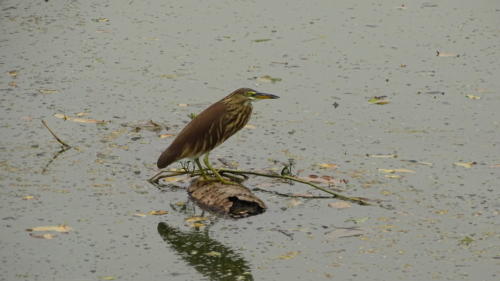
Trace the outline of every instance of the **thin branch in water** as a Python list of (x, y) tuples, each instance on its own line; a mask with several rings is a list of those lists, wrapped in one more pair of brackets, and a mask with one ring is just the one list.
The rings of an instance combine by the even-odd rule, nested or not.
[[(65, 148), (70, 148), (72, 147), (63, 141), (50, 129), (45, 121), (46, 120), (41, 120), (42, 123), (52, 135), (56, 140), (57, 141)], [(63, 152), (66, 150), (62, 151)]]
[(54, 155), (44, 167), (41, 173), (44, 174), (48, 169), (48, 168), (52, 162), (56, 160), (61, 154), (68, 150), (72, 148), (72, 147), (63, 141), (50, 129), (45, 121), (46, 120), (41, 120), (42, 123), (56, 140), (56, 141), (62, 145), (61, 150), (57, 151)]

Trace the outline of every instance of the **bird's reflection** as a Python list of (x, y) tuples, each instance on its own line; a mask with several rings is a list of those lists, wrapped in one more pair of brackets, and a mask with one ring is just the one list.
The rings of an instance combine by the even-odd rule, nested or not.
[(160, 235), (180, 257), (199, 272), (210, 280), (217, 281), (254, 280), (247, 261), (237, 253), (228, 247), (217, 241), (210, 238), (207, 231), (202, 232), (194, 230), (184, 232), (171, 226), (163, 222), (158, 224), (158, 231)]

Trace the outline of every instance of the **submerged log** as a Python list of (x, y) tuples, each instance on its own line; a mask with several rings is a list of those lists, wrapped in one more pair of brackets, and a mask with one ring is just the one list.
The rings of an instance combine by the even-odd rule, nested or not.
[(264, 212), (267, 208), (264, 202), (257, 197), (247, 188), (238, 184), (225, 184), (215, 181), (209, 181), (195, 180), (188, 188), (188, 192), (192, 200), (201, 208), (208, 211), (234, 218), (241, 218), (259, 214)]

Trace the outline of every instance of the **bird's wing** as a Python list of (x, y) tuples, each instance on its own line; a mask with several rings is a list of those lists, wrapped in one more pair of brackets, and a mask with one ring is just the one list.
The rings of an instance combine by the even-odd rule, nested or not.
[(178, 160), (188, 157), (193, 157), (201, 153), (203, 153), (212, 149), (217, 145), (214, 129), (222, 122), (226, 109), (225, 104), (218, 102), (213, 104), (198, 115), (189, 123), (184, 128), (177, 136), (171, 144), (162, 154), (159, 158), (157, 164), (158, 168), (163, 168)]

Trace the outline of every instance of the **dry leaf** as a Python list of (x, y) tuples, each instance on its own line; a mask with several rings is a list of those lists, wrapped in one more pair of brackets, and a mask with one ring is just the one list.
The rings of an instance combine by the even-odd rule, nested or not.
[(109, 19), (107, 18), (98, 18), (94, 20), (97, 22), (109, 22)]
[(287, 252), (287, 253), (280, 256), (279, 255), (279, 259), (283, 260), (287, 260), (295, 258), (296, 256), (300, 254), (300, 251), (289, 251), (291, 252)]
[(112, 280), (116, 280), (116, 277), (114, 276), (103, 276), (99, 277), (100, 280), (104, 280), (108, 281)]
[(244, 126), (244, 128), (249, 129), (255, 129), (256, 127), (256, 126), (249, 124), (248, 124)]
[(467, 98), (474, 100), (479, 100), (481, 97), (480, 96), (470, 95), (466, 95)]
[(397, 158), (397, 155), (393, 154), (367, 154), (367, 157), (376, 158)]
[(166, 138), (172, 137), (176, 135), (174, 134), (162, 134), (158, 136), (161, 138), (161, 139)]
[(102, 124), (107, 122), (103, 120), (87, 119), (75, 117), (73, 117), (63, 114), (54, 114), (54, 117), (58, 118), (75, 122), (84, 123), (89, 123)]
[(339, 201), (335, 202), (332, 202), (328, 204), (329, 207), (338, 209), (349, 208), (351, 207), (351, 204), (347, 202), (343, 201)]
[(389, 175), (385, 175), (383, 176), (387, 178), (391, 178), (398, 179), (402, 177), (400, 175), (390, 174)]
[(10, 76), (14, 78), (16, 78), (18, 74), (18, 71), (14, 70), (6, 72), (10, 75), (8, 76)]
[(34, 238), (45, 239), (49, 240), (54, 238), (58, 235), (48, 233), (42, 234), (38, 234), (30, 233), (29, 235)]
[(294, 199), (290, 199), (287, 204), (287, 205), (289, 208), (298, 206), (299, 205), (303, 204), (303, 202), (297, 199), (293, 198)]
[(80, 112), (75, 115), (79, 117), (86, 116), (87, 116), (91, 113), (85, 112)]
[(57, 90), (51, 89), (39, 89), (38, 92), (40, 92), (42, 94), (53, 94), (58, 92)]
[(26, 230), (31, 232), (36, 231), (49, 231), (62, 232), (66, 233), (72, 230), (72, 228), (68, 226), (63, 224), (64, 225), (52, 226), (43, 226), (35, 227), (30, 229), (26, 229)]
[(415, 173), (415, 171), (408, 169), (383, 169), (379, 168), (378, 171), (382, 173)]
[(207, 217), (200, 217), (195, 216), (185, 219), (185, 222), (190, 223), (192, 223), (196, 222), (209, 220), (209, 218)]
[(17, 87), (17, 83), (14, 81), (12, 81), (7, 84), (11, 87)]
[(26, 195), (28, 196), (23, 196), (22, 199), (25, 200), (30, 200), (35, 199), (35, 197), (30, 195)]
[(387, 104), (391, 101), (384, 99), (387, 97), (385, 96), (376, 96), (371, 98), (367, 101), (373, 104), (383, 105), (386, 104)]
[(326, 163), (322, 163), (317, 165), (320, 167), (326, 169), (332, 169), (332, 170), (337, 168), (339, 166), (336, 164)]
[(151, 211), (147, 213), (150, 215), (161, 215), (168, 214), (168, 211), (162, 210), (154, 210), (156, 211)]
[(134, 216), (139, 217), (146, 217), (146, 214), (141, 213), (137, 213), (135, 214), (134, 215)]
[(458, 57), (461, 55), (453, 53), (449, 53), (441, 52), (437, 50), (436, 52), (436, 56), (443, 57)]
[(454, 165), (466, 168), (470, 168), (478, 163), (474, 161), (471, 162), (455, 162)]
[(273, 77), (269, 76), (271, 75), (265, 75), (260, 77), (259, 77), (256, 79), (257, 81), (263, 83), (261, 82), (268, 83), (273, 83), (278, 82), (283, 80), (281, 78)]
[(441, 210), (439, 210), (435, 211), (436, 214), (443, 215), (448, 213), (450, 211), (443, 209)]
[(180, 107), (187, 107), (188, 105), (189, 104), (181, 103), (177, 105)]

